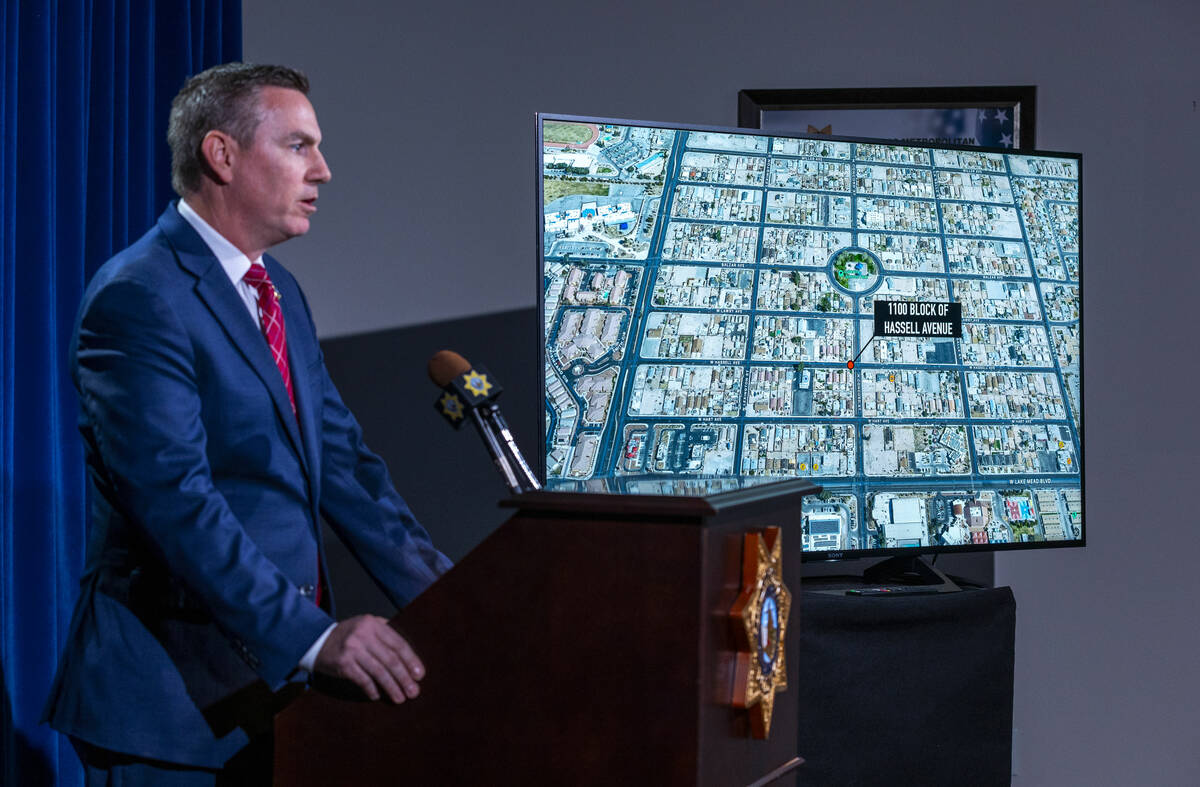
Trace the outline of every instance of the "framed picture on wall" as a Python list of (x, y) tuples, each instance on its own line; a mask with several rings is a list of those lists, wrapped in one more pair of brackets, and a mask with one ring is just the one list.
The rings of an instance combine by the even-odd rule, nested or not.
[(977, 87), (807, 89), (745, 89), (738, 93), (738, 127), (775, 132), (823, 133), (844, 137), (867, 137), (922, 142), (1033, 150), (1035, 144), (1036, 86), (983, 86)]

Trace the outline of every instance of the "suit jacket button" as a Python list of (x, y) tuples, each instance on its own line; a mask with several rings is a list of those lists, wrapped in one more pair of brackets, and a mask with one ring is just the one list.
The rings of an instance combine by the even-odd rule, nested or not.
[(306, 598), (310, 598), (314, 595), (315, 589), (313, 584), (306, 583), (302, 585), (298, 588), (300, 594)]

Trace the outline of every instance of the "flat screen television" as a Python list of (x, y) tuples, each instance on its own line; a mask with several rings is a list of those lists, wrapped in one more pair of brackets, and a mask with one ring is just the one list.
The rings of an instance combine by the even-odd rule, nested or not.
[(1083, 545), (1081, 310), (1081, 156), (809, 135), (766, 135), (750, 131), (571, 116), (537, 116), (537, 213), (545, 411), (539, 463), (549, 489), (607, 487), (637, 494), (713, 490), (790, 477), (810, 477), (825, 490), (805, 504), (803, 536), (805, 560)]

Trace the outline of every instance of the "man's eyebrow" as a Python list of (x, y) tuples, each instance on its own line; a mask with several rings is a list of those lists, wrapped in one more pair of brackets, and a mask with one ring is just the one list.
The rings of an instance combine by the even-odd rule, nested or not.
[(315, 144), (319, 141), (310, 134), (300, 131), (292, 131), (284, 138), (288, 141), (299, 141), (308, 144)]

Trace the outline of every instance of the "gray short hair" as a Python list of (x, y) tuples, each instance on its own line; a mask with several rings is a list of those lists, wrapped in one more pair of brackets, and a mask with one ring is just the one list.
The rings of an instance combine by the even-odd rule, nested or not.
[(212, 67), (189, 78), (172, 102), (167, 137), (172, 155), (172, 187), (182, 197), (199, 190), (207, 166), (200, 152), (201, 143), (210, 130), (219, 130), (229, 134), (241, 146), (250, 146), (261, 117), (256, 101), (259, 89), (270, 86), (293, 89), (305, 94), (309, 91), (309, 79), (301, 72), (284, 66), (262, 65), (233, 62)]

